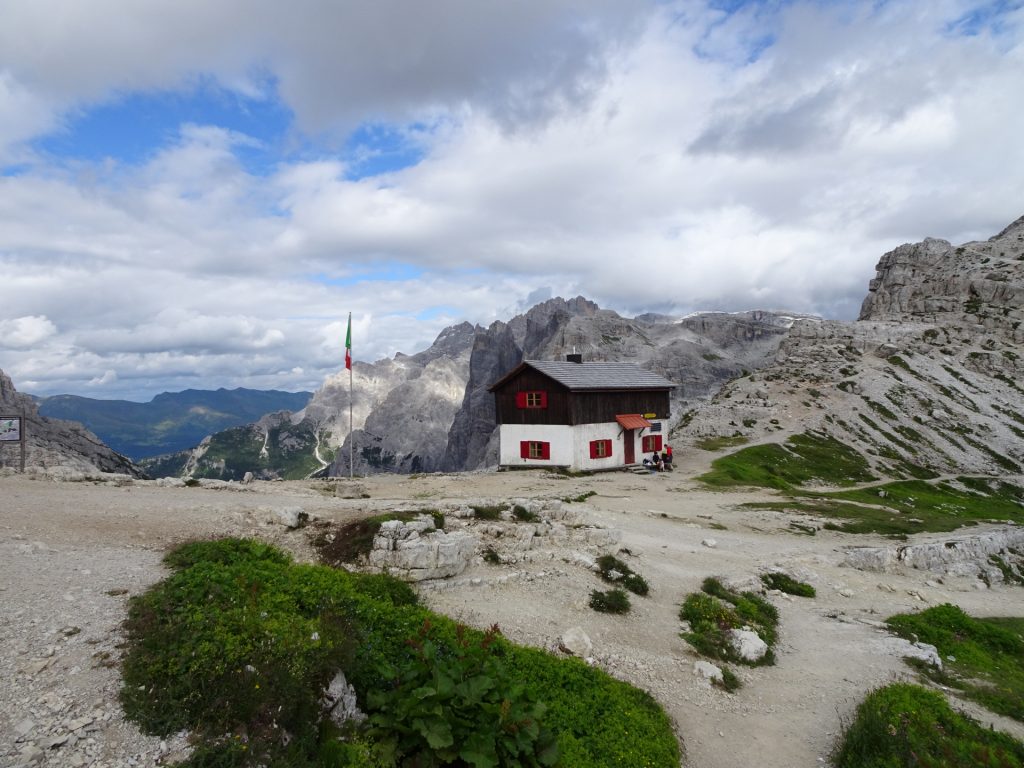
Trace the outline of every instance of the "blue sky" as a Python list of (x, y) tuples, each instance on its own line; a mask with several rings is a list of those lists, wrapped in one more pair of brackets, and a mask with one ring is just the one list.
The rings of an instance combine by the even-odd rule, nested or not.
[(992, 235), (1024, 211), (1024, 115), (1015, 96), (1024, 90), (1021, 1), (737, 2), (614, 0), (532, 0), (498, 5), (456, 0), (414, 6), (395, 0), (358, 5), (308, 0), (288, 9), (268, 0), (229, 0), (204, 6), (148, 0), (68, 4), (47, 0), (0, 0), (0, 274), (0, 365), (23, 391), (143, 399), (163, 390), (240, 386), (314, 389), (341, 365), (345, 317), (352, 311), (357, 361), (419, 351), (450, 323), (506, 320), (537, 296), (580, 294), (625, 314), (768, 308), (853, 318), (881, 254), (901, 243), (936, 235), (958, 242)]

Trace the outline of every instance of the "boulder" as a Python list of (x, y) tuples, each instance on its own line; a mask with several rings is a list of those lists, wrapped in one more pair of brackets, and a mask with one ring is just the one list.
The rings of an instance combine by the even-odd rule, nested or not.
[(712, 663), (702, 660), (698, 660), (694, 662), (693, 673), (701, 678), (720, 683), (724, 681), (722, 669)]
[(758, 662), (768, 653), (768, 646), (754, 631), (748, 628), (729, 630), (728, 637), (730, 644), (734, 650), (745, 662)]
[(591, 656), (593, 648), (592, 643), (589, 637), (581, 627), (572, 627), (564, 632), (561, 637), (559, 643), (559, 648), (566, 653), (583, 658), (587, 658)]

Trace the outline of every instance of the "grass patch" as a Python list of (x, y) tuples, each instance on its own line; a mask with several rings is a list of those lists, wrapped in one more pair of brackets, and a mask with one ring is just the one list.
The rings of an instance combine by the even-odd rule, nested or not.
[(833, 756), (835, 768), (966, 768), (1020, 768), (1024, 763), (1024, 744), (1006, 735), (985, 729), (971, 719), (952, 710), (940, 694), (915, 685), (900, 683), (883, 687), (870, 693), (858, 707), (854, 720), (846, 730)]
[(627, 564), (611, 555), (604, 555), (598, 558), (597, 563), (601, 578), (607, 582), (618, 584), (633, 593), (642, 596), (648, 595), (649, 586), (646, 580), (630, 568)]
[(760, 575), (761, 580), (768, 589), (775, 589), (791, 595), (812, 598), (816, 596), (816, 590), (812, 585), (796, 580), (784, 573), (773, 572)]
[[(294, 564), (284, 552), (250, 540), (226, 540), (183, 545), (164, 559), (174, 572), (166, 579), (129, 601), (121, 699), (126, 715), (149, 734), (165, 736), (183, 729), (192, 730), (197, 749), (188, 766), (269, 766), (295, 768), (386, 765), (382, 760), (398, 748), (397, 762), (405, 765), (470, 764), (469, 748), (487, 751), (514, 726), (522, 731), (547, 730), (557, 744), (562, 768), (620, 768), (638, 765), (677, 768), (680, 751), (668, 717), (649, 695), (581, 662), (514, 645), (496, 633), (465, 628), (418, 605), (410, 587), (386, 576), (365, 576), (323, 566)], [(337, 670), (343, 670), (363, 709), (396, 723), (403, 682), (423, 672), (424, 627), (428, 626), (434, 660), (429, 665), (435, 697), (455, 696), (461, 703), (455, 711), (446, 703), (404, 725), (420, 730), (431, 752), (397, 742), (370, 727), (356, 733), (347, 744), (335, 740), (336, 732), (321, 723), (320, 695)], [(549, 765), (530, 744), (543, 742), (526, 734), (515, 746), (522, 765)], [(448, 734), (460, 734), (455, 761), (444, 760)], [(482, 663), (465, 665), (463, 658), (483, 653)], [(500, 720), (506, 699), (515, 720)]]
[[(690, 631), (682, 633), (681, 637), (691, 644), (699, 653), (712, 658), (754, 666), (775, 664), (773, 648), (777, 638), (778, 613), (776, 609), (762, 597), (752, 592), (738, 593), (728, 589), (716, 578), (706, 578), (702, 585), (702, 591), (687, 596), (680, 610), (679, 617), (690, 624)], [(729, 630), (750, 627), (768, 646), (768, 652), (761, 660), (754, 662), (747, 661), (736, 652), (729, 640)]]
[(479, 520), (492, 521), (500, 520), (501, 513), (507, 508), (499, 505), (478, 505), (470, 507), (473, 512), (474, 517)]
[(625, 614), (630, 610), (631, 606), (628, 595), (622, 589), (617, 588), (603, 592), (596, 590), (592, 591), (589, 602), (590, 607), (594, 610), (602, 613)]
[(867, 461), (860, 453), (825, 433), (805, 432), (791, 437), (783, 444), (770, 444), (751, 446), (715, 460), (712, 464), (712, 470), (697, 478), (708, 485), (716, 487), (756, 486), (787, 490), (812, 482), (841, 486), (874, 480)]
[(923, 668), (924, 673), (942, 684), (959, 690), (965, 696), (1002, 715), (1024, 722), (1024, 618), (981, 619), (970, 616), (954, 605), (943, 604), (915, 614), (900, 614), (887, 619), (890, 629), (902, 637), (935, 645), (944, 661), (944, 669), (940, 671)]
[(893, 482), (871, 488), (822, 493), (798, 493), (791, 501), (748, 504), (743, 507), (800, 513), (837, 520), (824, 526), (828, 529), (849, 533), (875, 533), (900, 537), (922, 532), (944, 532), (990, 520), (1010, 520), (1024, 524), (1024, 488), (1003, 481), (983, 478), (958, 477), (958, 482), (967, 488), (958, 488), (946, 482), (931, 483), (919, 480)]
[(721, 450), (727, 448), (732, 448), (744, 445), (749, 442), (749, 438), (741, 435), (735, 435), (731, 436), (719, 436), (703, 438), (696, 443), (696, 447), (701, 450), (712, 452)]

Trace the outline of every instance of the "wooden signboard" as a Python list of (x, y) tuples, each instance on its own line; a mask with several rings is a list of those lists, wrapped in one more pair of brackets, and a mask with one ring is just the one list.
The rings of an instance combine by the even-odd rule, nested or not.
[(25, 468), (26, 448), (26, 443), (25, 422), (23, 417), (19, 415), (6, 415), (0, 414), (0, 445), (15, 443), (20, 443), (20, 469), (23, 473)]

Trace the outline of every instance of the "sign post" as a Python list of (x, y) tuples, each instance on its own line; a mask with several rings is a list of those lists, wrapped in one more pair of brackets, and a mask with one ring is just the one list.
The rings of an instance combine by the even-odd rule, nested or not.
[(23, 474), (25, 470), (26, 452), (26, 433), (24, 416), (18, 415), (4, 415), (0, 414), (0, 444), (14, 443), (15, 442), (20, 443), (20, 470)]

